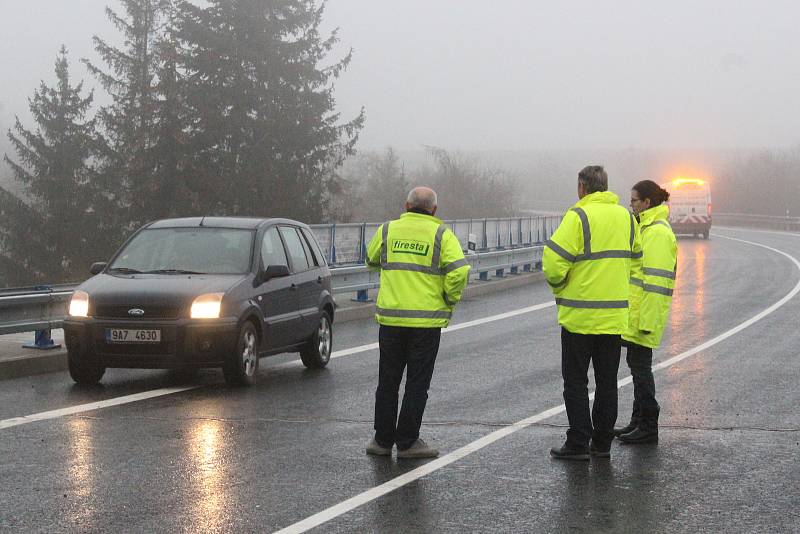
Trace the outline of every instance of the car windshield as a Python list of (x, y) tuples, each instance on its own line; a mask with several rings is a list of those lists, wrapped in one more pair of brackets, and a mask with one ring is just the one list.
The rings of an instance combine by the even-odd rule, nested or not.
[(147, 229), (136, 235), (121, 252), (109, 267), (109, 271), (121, 273), (188, 274), (243, 274), (249, 271), (254, 232), (246, 229), (212, 228), (195, 227), (191, 228), (173, 228)]

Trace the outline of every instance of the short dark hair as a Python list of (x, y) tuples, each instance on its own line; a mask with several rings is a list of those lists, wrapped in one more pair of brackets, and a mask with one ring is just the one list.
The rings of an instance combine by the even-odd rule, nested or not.
[(650, 199), (650, 206), (653, 207), (660, 205), (664, 202), (669, 201), (670, 193), (651, 180), (642, 180), (637, 183), (631, 188), (638, 193), (640, 200)]
[(578, 178), (579, 182), (583, 184), (588, 194), (589, 193), (608, 191), (608, 177), (606, 172), (602, 166), (596, 165), (585, 166), (579, 173)]

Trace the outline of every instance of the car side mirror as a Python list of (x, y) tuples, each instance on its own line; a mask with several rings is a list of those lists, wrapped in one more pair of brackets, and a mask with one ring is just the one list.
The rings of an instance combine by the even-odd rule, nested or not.
[(105, 262), (96, 262), (92, 264), (90, 268), (90, 272), (92, 275), (96, 275), (103, 271), (107, 265), (107, 263)]
[(262, 273), (258, 280), (263, 283), (273, 278), (288, 276), (290, 275), (289, 269), (287, 265), (269, 265)]

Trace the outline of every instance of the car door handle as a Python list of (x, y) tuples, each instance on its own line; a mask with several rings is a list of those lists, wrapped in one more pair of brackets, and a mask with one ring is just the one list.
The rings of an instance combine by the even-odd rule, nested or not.
[(297, 286), (298, 287), (295, 283), (293, 283), (290, 285), (290, 289), (293, 290), (297, 290)]
[(321, 276), (318, 276), (317, 281), (318, 284), (322, 284), (323, 280)]

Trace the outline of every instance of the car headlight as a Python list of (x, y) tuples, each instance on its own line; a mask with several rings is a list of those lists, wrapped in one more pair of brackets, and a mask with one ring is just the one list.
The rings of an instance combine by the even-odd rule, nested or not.
[(210, 293), (199, 296), (193, 301), (191, 309), (191, 318), (196, 319), (205, 319), (220, 318), (221, 303), (224, 293)]
[(69, 315), (75, 317), (88, 317), (89, 301), (89, 295), (84, 291), (79, 290), (74, 292), (71, 298), (69, 308)]

